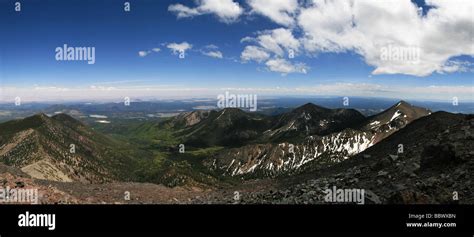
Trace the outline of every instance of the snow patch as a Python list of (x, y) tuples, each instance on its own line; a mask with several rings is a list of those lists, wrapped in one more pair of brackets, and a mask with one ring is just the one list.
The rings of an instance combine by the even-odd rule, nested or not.
[(397, 110), (390, 120), (390, 122), (397, 118), (401, 115), (403, 114), (398, 110)]

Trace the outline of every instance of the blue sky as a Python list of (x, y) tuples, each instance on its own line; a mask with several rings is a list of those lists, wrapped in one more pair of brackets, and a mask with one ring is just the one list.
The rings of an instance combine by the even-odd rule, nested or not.
[[(14, 12), (14, 1), (0, 1), (1, 52), (0, 71), (2, 90), (2, 100), (10, 100), (17, 94), (32, 100), (55, 99), (54, 94), (68, 99), (99, 98), (105, 94), (111, 97), (121, 98), (129, 94), (136, 98), (142, 95), (147, 97), (198, 96), (212, 96), (223, 89), (249, 91), (253, 93), (288, 94), (332, 95), (392, 97), (447, 100), (455, 95), (465, 100), (472, 100), (473, 75), (473, 47), (461, 39), (456, 45), (465, 54), (460, 56), (458, 51), (449, 52), (450, 58), (441, 62), (440, 66), (455, 65), (455, 69), (431, 70), (438, 61), (432, 63), (430, 58), (446, 58), (446, 54), (431, 56), (431, 49), (420, 45), (429, 62), (423, 71), (407, 67), (397, 68), (370, 58), (370, 53), (360, 53), (371, 47), (363, 43), (348, 46), (345, 39), (336, 39), (329, 46), (322, 43), (331, 33), (321, 32), (323, 40), (317, 40), (306, 47), (304, 37), (317, 32), (312, 39), (319, 37), (320, 30), (302, 16), (304, 11), (329, 9), (329, 6), (304, 4), (300, 1), (297, 9), (277, 3), (274, 12), (263, 12), (251, 1), (221, 1), (237, 4), (239, 10), (236, 15), (231, 11), (221, 11), (219, 6), (206, 11), (204, 5), (211, 6), (215, 3), (204, 0), (192, 1), (167, 0), (153, 1), (131, 1), (131, 12), (123, 12), (123, 1), (102, 0), (40, 1), (22, 1), (21, 12)], [(289, 32), (298, 42), (295, 59), (286, 58), (287, 48), (282, 44), (284, 55), (280, 55), (262, 45), (259, 36), (269, 35), (276, 29)], [(54, 50), (64, 44), (75, 47), (96, 47), (95, 64), (90, 65), (82, 61), (56, 61)], [(262, 61), (244, 59), (242, 55), (247, 46), (256, 46), (270, 55)], [(191, 43), (192, 48), (186, 51), (186, 57), (182, 60), (167, 47), (171, 44)], [(183, 11), (194, 10), (191, 15), (179, 16), (180, 12), (169, 9), (179, 3)], [(421, 1), (417, 1), (418, 6), (423, 7), (422, 20), (431, 10)], [(202, 53), (221, 52), (222, 58), (209, 57)], [(428, 94), (423, 94), (423, 88), (439, 88)], [(150, 52), (145, 56), (140, 56), (139, 51)], [(159, 48), (160, 52), (152, 52), (153, 48)], [(472, 27), (466, 31), (472, 36)], [(179, 89), (187, 89), (185, 94)], [(439, 10), (446, 6), (438, 5)], [(373, 73), (378, 67), (380, 72)], [(242, 41), (247, 36), (250, 40)]]

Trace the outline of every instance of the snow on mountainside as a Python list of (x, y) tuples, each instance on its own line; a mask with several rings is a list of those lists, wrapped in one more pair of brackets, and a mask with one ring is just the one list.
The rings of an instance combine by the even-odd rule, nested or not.
[(413, 121), (417, 119), (431, 114), (431, 111), (424, 108), (413, 106), (404, 101), (400, 101), (400, 102), (386, 110), (380, 113), (370, 117), (360, 126), (359, 125), (358, 129), (367, 131), (371, 131), (376, 134), (374, 138), (374, 144), (384, 139)]
[[(312, 165), (329, 165), (337, 163), (363, 151), (402, 128), (412, 121), (419, 118), (430, 114), (429, 110), (412, 106), (405, 102), (401, 102), (377, 115), (368, 118), (361, 122), (354, 129), (350, 128), (324, 135), (310, 135), (305, 137), (303, 141), (293, 141), (289, 139), (278, 144), (273, 143), (259, 144), (253, 144), (224, 151), (207, 161), (206, 165), (212, 169), (227, 175), (235, 176), (237, 175), (258, 176), (274, 176), (297, 172), (308, 169)], [(327, 117), (319, 115), (317, 119), (313, 119), (312, 124), (324, 124)], [(308, 116), (302, 117), (308, 120)]]
[(318, 136), (308, 136), (303, 143), (299, 144), (286, 143), (274, 144), (261, 144), (249, 145), (239, 148), (235, 148), (224, 152), (218, 155), (212, 162), (211, 168), (217, 170), (225, 171), (223, 173), (234, 176), (237, 175), (254, 174), (268, 176), (273, 176), (285, 173), (290, 173), (298, 170), (306, 164), (316, 160), (318, 160), (321, 164), (339, 162), (366, 149), (372, 145), (371, 134), (366, 132), (362, 132), (351, 129), (347, 129), (343, 131), (322, 137)]

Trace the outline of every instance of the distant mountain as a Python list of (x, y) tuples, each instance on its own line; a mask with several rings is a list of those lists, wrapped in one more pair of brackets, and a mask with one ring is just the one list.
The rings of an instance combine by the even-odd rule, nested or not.
[(189, 113), (179, 116), (172, 120), (173, 128), (181, 128), (176, 134), (186, 145), (199, 147), (220, 146), (240, 146), (259, 138), (265, 129), (271, 125), (271, 120), (269, 117), (255, 113), (247, 113), (239, 109), (233, 108), (227, 108), (219, 111), (207, 111), (209, 112), (198, 111)]
[(365, 118), (362, 114), (355, 110), (351, 109), (329, 109), (309, 103), (290, 111), (290, 112), (281, 114), (274, 119), (273, 126), (264, 133), (271, 141), (295, 141), (310, 135), (326, 135), (355, 125), (363, 121)]
[(60, 114), (50, 117), (44, 114), (38, 114), (24, 119), (11, 121), (0, 124), (0, 160), (6, 164), (20, 168), (26, 173), (35, 178), (68, 182), (75, 181), (97, 183), (113, 180), (127, 179), (132, 175), (128, 172), (135, 167), (130, 154), (131, 147), (127, 144), (113, 140), (94, 131), (68, 115)]
[[(208, 160), (207, 166), (216, 171), (230, 176), (243, 175), (254, 177), (284, 175), (311, 170), (323, 166), (329, 166), (344, 160), (361, 152), (377, 143), (405, 126), (414, 120), (430, 114), (430, 111), (410, 105), (402, 101), (379, 114), (365, 119), (360, 113), (350, 110), (331, 110), (308, 104), (289, 113), (279, 116), (277, 124), (298, 124), (294, 128), (308, 127), (307, 131), (303, 129), (300, 133), (307, 134), (302, 141), (296, 136), (282, 136), (281, 138), (288, 137), (286, 141), (281, 139), (279, 143), (268, 142), (259, 144), (251, 144), (237, 148), (225, 150)], [(281, 133), (293, 130), (287, 129), (294, 127), (282, 125), (279, 129), (273, 130)], [(335, 132), (327, 134), (330, 130)], [(355, 117), (352, 121), (350, 116)]]
[(431, 114), (430, 110), (423, 108), (414, 106), (404, 101), (400, 101), (400, 102), (386, 110), (380, 113), (370, 117), (366, 120), (362, 124), (359, 128), (360, 130), (371, 131), (377, 134), (374, 138), (374, 143), (378, 142), (389, 136), (409, 123), (421, 117)]
[(215, 112), (216, 111), (198, 110), (197, 111), (187, 112), (182, 113), (177, 116), (175, 116), (172, 120), (165, 122), (168, 124), (172, 127), (189, 127), (199, 123), (204, 119), (208, 118), (211, 114)]
[(168, 121), (162, 123), (162, 125), (177, 131), (176, 135), (186, 144), (191, 146), (204, 147), (219, 145), (220, 146), (238, 147), (243, 145), (266, 142), (293, 141), (301, 141), (306, 137), (310, 135), (324, 135), (357, 125), (366, 118), (354, 109), (328, 109), (309, 103), (285, 113), (273, 116), (269, 116), (257, 113), (250, 113), (234, 108), (228, 108), (218, 111), (197, 111), (184, 113)]

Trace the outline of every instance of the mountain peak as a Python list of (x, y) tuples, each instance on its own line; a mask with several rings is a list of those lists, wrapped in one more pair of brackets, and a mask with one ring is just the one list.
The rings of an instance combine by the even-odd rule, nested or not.
[(77, 120), (71, 116), (67, 114), (63, 113), (61, 113), (53, 116), (52, 119), (53, 119), (60, 122), (65, 125), (72, 126), (79, 126), (84, 125), (78, 120)]
[(226, 107), (227, 108), (224, 108), (223, 107), (222, 112), (226, 111), (225, 112), (233, 111), (238, 112), (244, 112), (242, 110), (238, 108)]
[(316, 105), (312, 103), (307, 103), (301, 106), (296, 108), (295, 111), (299, 112), (304, 111), (324, 111), (329, 110), (329, 109)]
[(76, 119), (75, 119), (71, 116), (67, 114), (63, 113), (58, 113), (60, 114), (57, 114), (51, 117), (54, 118), (52, 119), (63, 121), (63, 120), (68, 121), (72, 120), (77, 121)]
[(395, 106), (396, 107), (408, 107), (406, 106), (411, 107), (413, 106), (407, 102), (403, 100), (399, 101)]
[(415, 106), (401, 100), (396, 104), (384, 111), (380, 113), (370, 117), (368, 121), (365, 122), (365, 128), (374, 131), (378, 133), (374, 141), (378, 142), (379, 141), (389, 136), (394, 132), (415, 120), (430, 114), (430, 111), (427, 109)]
[(32, 116), (24, 118), (25, 119), (20, 120), (22, 124), (31, 126), (32, 127), (36, 127), (51, 121), (51, 118), (47, 115), (43, 113), (39, 113)]
[(44, 113), (39, 113), (34, 115), (30, 117), (33, 118), (35, 118), (43, 120), (46, 120), (50, 118), (49, 116)]
[(415, 113), (421, 115), (423, 114), (424, 115), (430, 114), (431, 111), (427, 109), (410, 104), (408, 102), (401, 100), (395, 105), (388, 109), (387, 111), (395, 111), (395, 110), (403, 112), (407, 114), (411, 114)]
[(218, 115), (218, 119), (222, 117), (223, 116), (227, 117), (226, 118), (230, 116), (246, 116), (247, 114), (246, 112), (238, 108), (223, 108), (222, 110), (218, 111), (219, 117)]

